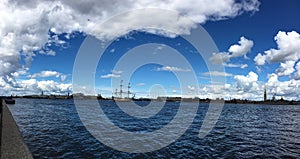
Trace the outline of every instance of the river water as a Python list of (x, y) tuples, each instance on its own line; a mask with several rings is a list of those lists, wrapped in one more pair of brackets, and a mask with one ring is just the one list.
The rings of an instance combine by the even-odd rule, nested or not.
[[(193, 122), (185, 133), (173, 143), (166, 147), (156, 151), (145, 153), (128, 153), (115, 150), (103, 144), (93, 137), (84, 126), (77, 113), (73, 100), (27, 99), (17, 99), (15, 105), (8, 105), (18, 125), (26, 143), (35, 158), (139, 158), (300, 158), (300, 106), (290, 105), (271, 105), (225, 104), (219, 119), (212, 131), (204, 138), (200, 139), (198, 136), (202, 121), (208, 109), (208, 104), (200, 104), (197, 114)], [(179, 106), (178, 103), (167, 103), (161, 111), (153, 117), (137, 120), (126, 114), (119, 109), (113, 101), (101, 101), (102, 109), (113, 123), (117, 126), (128, 131), (152, 131), (160, 129), (170, 122), (176, 114)], [(139, 104), (146, 105), (144, 102)]]

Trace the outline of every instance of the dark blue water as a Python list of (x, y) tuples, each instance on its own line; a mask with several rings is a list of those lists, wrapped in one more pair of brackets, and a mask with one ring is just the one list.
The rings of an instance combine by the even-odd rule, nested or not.
[[(167, 147), (156, 151), (142, 154), (132, 154), (118, 151), (106, 146), (93, 137), (82, 124), (72, 100), (23, 99), (17, 99), (15, 105), (8, 106), (19, 126), (24, 139), (35, 158), (300, 158), (300, 106), (288, 105), (283, 106), (279, 105), (274, 106), (270, 105), (238, 105), (226, 104), (220, 117), (216, 125), (209, 135), (202, 139), (198, 138), (199, 129), (208, 107), (208, 104), (201, 104), (193, 123), (183, 136)], [(126, 115), (115, 106), (113, 102), (108, 101), (104, 101), (102, 108), (111, 120), (118, 126), (129, 131), (153, 131), (159, 129), (172, 120), (177, 111), (178, 104), (174, 103), (169, 103), (156, 115), (148, 119), (138, 120)]]

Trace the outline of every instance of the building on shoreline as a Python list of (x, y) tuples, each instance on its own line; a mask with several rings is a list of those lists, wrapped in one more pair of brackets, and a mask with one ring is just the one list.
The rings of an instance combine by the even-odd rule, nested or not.
[(266, 88), (266, 84), (264, 84), (264, 102), (268, 101), (267, 100), (267, 95)]

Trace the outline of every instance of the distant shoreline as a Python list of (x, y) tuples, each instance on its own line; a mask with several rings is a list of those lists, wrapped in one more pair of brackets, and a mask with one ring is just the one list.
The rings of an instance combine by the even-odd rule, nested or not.
[(139, 98), (135, 99), (131, 98), (121, 98), (123, 99), (117, 98), (105, 98), (97, 96), (77, 96), (73, 97), (72, 95), (70, 96), (63, 95), (51, 96), (41, 96), (35, 95), (33, 96), (0, 96), (0, 98), (14, 98), (35, 99), (51, 99), (56, 100), (63, 99), (67, 99), (74, 100), (72, 99), (91, 100), (106, 100), (118, 102), (143, 101), (148, 102), (153, 101), (162, 102), (166, 101), (167, 102), (186, 102), (184, 103), (193, 102), (206, 103), (215, 102), (219, 102), (227, 104), (251, 104), (272, 105), (300, 105), (300, 101), (277, 100), (271, 101), (273, 100), (263, 101), (256, 101), (248, 100), (234, 99), (230, 100), (216, 99), (209, 99), (191, 98), (171, 97), (160, 97), (156, 99), (150, 98)]

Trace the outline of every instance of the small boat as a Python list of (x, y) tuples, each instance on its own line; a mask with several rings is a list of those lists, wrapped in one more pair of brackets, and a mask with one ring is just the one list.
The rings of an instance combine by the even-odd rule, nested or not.
[(6, 104), (15, 104), (15, 100), (11, 98), (8, 98), (4, 99)]

